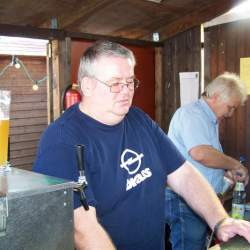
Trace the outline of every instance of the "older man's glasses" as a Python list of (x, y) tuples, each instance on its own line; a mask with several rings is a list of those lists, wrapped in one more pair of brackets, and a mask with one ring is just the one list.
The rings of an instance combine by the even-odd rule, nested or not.
[(228, 104), (226, 104), (227, 108), (230, 113), (233, 113), (237, 108), (237, 106), (232, 106)]
[(125, 86), (130, 90), (132, 91), (138, 88), (140, 83), (140, 81), (139, 80), (135, 78), (127, 79), (125, 83), (119, 82), (112, 82), (108, 83), (100, 80), (94, 77), (92, 77), (92, 78), (108, 87), (112, 93), (117, 93), (121, 92), (124, 86)]

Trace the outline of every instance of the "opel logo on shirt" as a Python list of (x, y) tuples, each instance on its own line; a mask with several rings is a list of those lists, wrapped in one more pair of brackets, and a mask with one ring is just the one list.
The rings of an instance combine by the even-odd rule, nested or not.
[(128, 178), (127, 177), (126, 187), (126, 191), (128, 191), (136, 187), (140, 184), (144, 182), (144, 181), (152, 176), (152, 173), (149, 167), (143, 169), (139, 171), (142, 161), (142, 157), (144, 157), (145, 156), (141, 153), (139, 154), (134, 151), (129, 149), (125, 149), (122, 154), (121, 157), (121, 162), (120, 167), (126, 170), (129, 174), (130, 175), (134, 175)]
[(141, 160), (144, 155), (142, 153), (140, 154), (137, 153), (132, 150), (128, 149), (124, 150), (121, 156), (121, 165), (120, 163), (121, 168), (123, 168), (127, 170), (130, 175), (131, 175), (137, 172), (139, 169), (141, 165)]

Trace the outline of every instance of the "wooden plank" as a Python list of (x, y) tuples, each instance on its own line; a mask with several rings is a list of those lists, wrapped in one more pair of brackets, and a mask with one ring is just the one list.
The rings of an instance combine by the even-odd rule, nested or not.
[(28, 102), (24, 103), (11, 103), (11, 110), (20, 111), (25, 111), (38, 110), (42, 110), (47, 109), (47, 103), (45, 102)]
[[(161, 28), (157, 29), (161, 36), (161, 40), (165, 40), (175, 35), (187, 30), (200, 24), (210, 20), (228, 11), (234, 6), (236, 5), (236, 4), (235, 0), (221, 0), (219, 1), (215, 1), (211, 3), (205, 4), (198, 10), (195, 9), (193, 13), (188, 13), (187, 15), (177, 19), (172, 22), (170, 22), (166, 25), (165, 26), (161, 26)], [(237, 5), (238, 4), (244, 1), (245, 0), (241, 0), (237, 1)]]
[(68, 38), (64, 41), (52, 41), (52, 57), (53, 77), (54, 75), (53, 82), (53, 115), (54, 119), (58, 118), (61, 114), (62, 110), (61, 97), (63, 91), (70, 83), (71, 85), (71, 51), (70, 46), (71, 42), (70, 38)]
[(163, 82), (163, 86), (162, 101), (163, 105), (162, 110), (162, 127), (166, 132), (168, 129), (168, 127), (173, 114), (180, 105), (180, 93), (179, 72), (188, 71), (196, 71), (200, 72), (200, 27), (196, 27), (188, 31), (182, 33), (170, 39), (165, 42), (164, 53), (164, 74), (165, 78)]
[(26, 157), (26, 156), (30, 157), (34, 157), (36, 155), (36, 151), (37, 151), (35, 147), (29, 149), (25, 149), (13, 151), (12, 152), (10, 159), (16, 159), (22, 157)]
[(17, 165), (17, 163), (15, 167), (18, 168), (25, 170), (32, 171), (33, 162), (28, 164), (23, 164)]
[(22, 103), (39, 102), (46, 102), (47, 100), (46, 95), (44, 95), (34, 94), (36, 93), (29, 95), (12, 95), (12, 103)]
[(92, 41), (101, 40), (111, 40), (115, 42), (134, 45), (143, 46), (154, 46), (158, 47), (163, 45), (163, 43), (159, 42), (146, 41), (142, 39), (133, 39), (102, 35), (86, 33), (82, 32), (75, 32), (67, 31), (60, 29), (48, 29), (35, 27), (31, 27), (14, 25), (4, 24), (0, 24), (0, 35), (4, 36), (8, 36), (32, 38), (44, 39), (53, 40), (57, 39), (58, 40), (63, 40), (67, 37), (78, 39), (83, 39)]
[[(226, 28), (230, 26), (224, 25), (219, 25), (218, 28), (219, 33), (218, 36), (219, 41), (218, 60), (218, 74), (220, 74), (224, 72), (224, 71), (228, 71), (235, 72), (235, 64), (234, 62), (236, 58), (236, 51), (235, 47), (236, 43), (236, 39), (235, 38), (232, 40), (235, 34), (233, 30)], [(235, 142), (236, 136), (236, 132), (235, 128), (236, 122), (236, 114), (234, 114), (231, 118), (224, 121), (224, 126), (220, 130), (222, 134), (223, 132), (222, 143), (223, 149), (225, 153), (233, 157), (238, 158), (240, 157), (238, 156), (237, 155), (237, 151), (235, 145), (233, 145), (236, 141)], [(222, 41), (224, 43), (223, 48), (224, 46), (225, 53), (223, 57), (223, 66), (221, 66), (221, 43)], [(231, 32), (227, 31), (231, 30)], [(221, 130), (223, 129), (224, 131)]]
[(10, 150), (11, 152), (15, 150), (30, 149), (36, 147), (36, 146), (38, 142), (37, 140), (33, 140), (31, 141), (19, 142), (15, 142), (11, 143), (10, 141)]
[[(25, 96), (34, 95), (34, 91), (35, 92), (32, 88), (33, 84), (31, 83), (30, 82), (30, 86), (18, 86), (18, 88), (15, 88), (15, 86), (12, 86), (10, 87), (14, 89), (11, 90), (11, 94), (12, 96), (15, 95)], [(46, 93), (46, 87), (45, 85), (43, 86), (40, 85), (38, 90), (36, 91), (36, 95), (41, 95), (42, 93)]]
[(47, 116), (47, 110), (45, 109), (38, 109), (36, 110), (29, 110), (28, 112), (26, 111), (21, 110), (15, 111), (11, 111), (11, 119), (28, 118), (45, 117)]
[(40, 125), (33, 125), (33, 124), (29, 126), (13, 127), (12, 125), (10, 128), (10, 134), (12, 135), (25, 134), (32, 133), (36, 132), (41, 133), (45, 130), (47, 126), (46, 124)]
[(46, 59), (47, 65), (46, 63), (47, 81), (47, 108), (48, 124), (49, 124), (54, 120), (53, 107), (53, 74), (52, 55), (52, 45), (51, 41), (50, 41), (47, 46), (47, 55)]
[(26, 156), (24, 157), (17, 158), (15, 159), (11, 159), (10, 162), (11, 163), (13, 167), (18, 167), (22, 168), (24, 164), (25, 166), (27, 164), (32, 165), (34, 161), (34, 156)]
[[(249, 158), (247, 158), (247, 146), (246, 146), (248, 142), (247, 133), (247, 101), (246, 104), (242, 107), (238, 108), (238, 109), (236, 113), (236, 126), (235, 130), (237, 131), (235, 140), (236, 140), (237, 155), (238, 157), (243, 156), (246, 158), (246, 162), (244, 163), (248, 164), (249, 162)], [(249, 20), (247, 21), (239, 22), (235, 22), (233, 27), (232, 25), (232, 29), (236, 30), (233, 35), (236, 35), (236, 41), (235, 48), (236, 52), (236, 57), (234, 61), (235, 63), (235, 72), (240, 73), (240, 58), (245, 57), (250, 54), (247, 54), (247, 50), (248, 44), (247, 39), (247, 35), (250, 31), (249, 24)]]
[(62, 30), (56, 29), (52, 29), (40, 28), (28, 26), (21, 26), (5, 24), (0, 24), (0, 35), (6, 36), (23, 37), (31, 38), (46, 39), (56, 39), (63, 40), (65, 37), (65, 32)]
[[(133, 39), (110, 36), (100, 35), (86, 33), (76, 32), (66, 32), (67, 36), (73, 39), (83, 39), (88, 41), (107, 40), (123, 44), (140, 46), (145, 47), (149, 46), (150, 47), (161, 47), (163, 46), (163, 42), (159, 42), (147, 41), (140, 39)], [(151, 41), (151, 36), (150, 39)]]
[(10, 125), (12, 127), (24, 126), (31, 125), (47, 125), (47, 116), (43, 116), (45, 117), (41, 117), (29, 119), (14, 119), (12, 120), (11, 118)]
[[(24, 78), (22, 79), (20, 75), (20, 78), (18, 80), (18, 85), (15, 80), (16, 79), (10, 80), (8, 78), (8, 81), (3, 81), (1, 84), (1, 86), (6, 87), (10, 87), (14, 89), (16, 87), (21, 87), (26, 88), (29, 92), (33, 92), (34, 94), (34, 90), (32, 88), (33, 85), (31, 81), (26, 81), (28, 80)], [(44, 91), (46, 91), (45, 88), (46, 90), (46, 85), (45, 83), (41, 83), (39, 86), (39, 90), (40, 89)], [(39, 76), (38, 79), (43, 78)], [(1, 79), (4, 80), (4, 77)], [(11, 72), (10, 74), (12, 74)], [(13, 74), (15, 74), (14, 72)], [(39, 93), (38, 91), (37, 93)]]
[(163, 84), (162, 86), (163, 76), (163, 71), (162, 73), (163, 68), (162, 63), (163, 65), (163, 49), (161, 48), (155, 48), (155, 119), (157, 123), (161, 126), (162, 118), (162, 98), (163, 98), (162, 94), (162, 90)]
[(210, 65), (212, 50), (212, 45), (213, 41), (211, 37), (210, 31), (205, 29), (204, 30), (204, 87), (206, 87), (207, 83), (211, 81), (210, 76), (211, 78), (211, 63)]
[(31, 133), (27, 134), (11, 135), (10, 138), (10, 143), (20, 142), (31, 141), (37, 140), (38, 141), (40, 139), (41, 133)]
[(90, 5), (89, 3), (87, 2), (78, 6), (80, 7), (75, 11), (73, 16), (71, 13), (65, 13), (65, 15), (60, 17), (58, 21), (62, 27), (66, 28), (67, 30), (71, 30), (75, 27), (87, 20), (94, 14), (105, 9), (107, 9), (112, 5), (117, 5), (122, 0), (115, 0), (117, 1), (109, 0), (101, 0), (103, 1), (96, 0), (92, 0)]

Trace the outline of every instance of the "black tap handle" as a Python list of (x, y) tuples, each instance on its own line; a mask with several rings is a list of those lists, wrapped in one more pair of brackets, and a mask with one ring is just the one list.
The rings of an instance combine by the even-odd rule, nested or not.
[(83, 174), (84, 168), (84, 145), (80, 144), (76, 145), (77, 163), (77, 166), (81, 176), (82, 172)]
[(84, 145), (80, 144), (78, 144), (77, 146), (76, 144), (76, 149), (77, 165), (79, 172), (78, 184), (80, 185), (77, 189), (77, 190), (80, 194), (80, 201), (85, 210), (89, 210), (89, 208), (86, 197), (84, 191), (84, 189), (87, 187), (87, 183), (86, 178), (84, 172)]
[(83, 190), (80, 190), (80, 201), (85, 210), (89, 210), (89, 208), (85, 194)]

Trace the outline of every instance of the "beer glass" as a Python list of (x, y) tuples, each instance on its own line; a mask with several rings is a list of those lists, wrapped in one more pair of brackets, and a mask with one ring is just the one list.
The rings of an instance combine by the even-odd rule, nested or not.
[(0, 171), (4, 169), (9, 167), (9, 164), (7, 160), (8, 154), (8, 144), (9, 132), (10, 104), (11, 97), (10, 96), (10, 91), (4, 90), (0, 90)]

